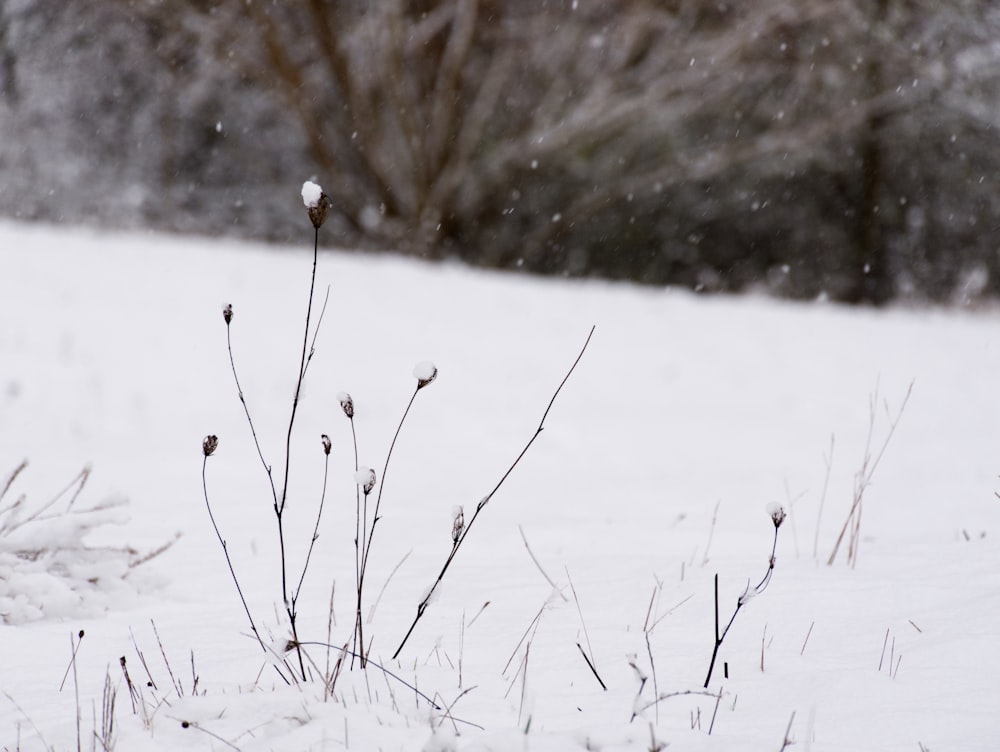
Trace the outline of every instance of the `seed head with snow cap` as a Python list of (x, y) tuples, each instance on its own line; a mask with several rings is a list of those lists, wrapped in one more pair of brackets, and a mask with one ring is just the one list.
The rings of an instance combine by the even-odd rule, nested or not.
[(424, 388), (435, 380), (438, 374), (436, 366), (431, 361), (422, 361), (415, 366), (413, 370), (413, 375), (418, 381), (418, 390)]
[(332, 203), (319, 185), (311, 181), (307, 181), (303, 184), (301, 193), (304, 205), (306, 206), (310, 219), (316, 229), (320, 228), (326, 220), (330, 210), (332, 207)]

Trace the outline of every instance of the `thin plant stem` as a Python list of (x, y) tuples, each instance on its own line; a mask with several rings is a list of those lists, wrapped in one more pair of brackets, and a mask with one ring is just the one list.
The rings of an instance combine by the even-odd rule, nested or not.
[(23, 472), (28, 465), (28, 459), (23, 459), (6, 480), (2, 489), (0, 489), (0, 502), (2, 500), (19, 475)]
[(292, 432), (299, 402), (307, 364), (307, 352), (311, 360), (311, 354), (308, 349), (311, 313), (318, 260), (318, 240), (319, 228), (316, 226), (314, 234), (314, 254), (303, 340), (302, 350), (295, 391), (286, 439), (285, 468), (280, 504), (278, 511), (283, 511), (287, 498), (289, 476)]
[[(878, 392), (877, 383), (870, 410), (870, 419), (868, 436), (862, 466), (857, 475), (854, 498), (846, 520), (838, 536), (827, 562), (827, 566), (832, 566), (846, 533), (852, 526), (852, 522), (856, 522), (856, 515), (862, 503), (865, 490), (870, 484), (892, 438), (912, 393), (914, 382), (911, 382), (894, 419), (890, 418), (889, 430), (873, 461), (871, 454), (871, 442), (876, 418), (875, 409)], [(850, 556), (848, 561), (852, 561), (854, 557)], [(858, 529), (855, 528), (855, 537)]]
[(780, 521), (773, 517), (774, 523), (774, 535), (768, 568), (764, 576), (756, 586), (751, 589), (749, 583), (743, 594), (738, 598), (736, 607), (724, 629), (720, 633), (718, 575), (714, 576), (714, 604), (715, 608), (714, 633), (714, 644), (707, 675), (703, 686), (706, 690), (709, 685), (721, 645), (733, 624), (741, 608), (754, 596), (758, 595), (764, 591), (770, 582), (776, 562), (775, 556), (778, 533)]
[(267, 475), (274, 503), (277, 506), (277, 493), (273, 478), (272, 469), (264, 457), (253, 421), (237, 373), (231, 339), (231, 325), (227, 323), (226, 331), (227, 341), (227, 348), (232, 372), (237, 389), (238, 396), (248, 422), (258, 456)]
[[(441, 706), (436, 703), (433, 699), (422, 692), (413, 685), (406, 681), (390, 670), (372, 660), (368, 660), (367, 663), (374, 667), (416, 694), (421, 699), (429, 703), (434, 710), (442, 710)], [(354, 652), (343, 647), (323, 642), (313, 641), (307, 641), (300, 644), (305, 647), (312, 646), (328, 648), (335, 650), (348, 655)], [(361, 658), (358, 654), (356, 657)]]
[(286, 438), (285, 457), (285, 466), (280, 503), (276, 498), (274, 509), (277, 521), (280, 553), (282, 600), (289, 618), (293, 641), (295, 644), (301, 675), (305, 680), (306, 674), (304, 660), (300, 649), (296, 623), (297, 615), (294, 604), (290, 602), (288, 592), (287, 556), (283, 524), (283, 515), (286, 503), (289, 484), (292, 433), (307, 365), (313, 355), (309, 348), (309, 339), (311, 316), (318, 259), (318, 246), (319, 226), (314, 229), (314, 248), (313, 261), (300, 362)]
[(265, 654), (267, 649), (258, 631), (249, 609), (229, 555), (226, 541), (222, 536), (213, 514), (209, 499), (207, 488), (206, 469), (208, 456), (203, 457), (202, 480), (204, 497), (210, 520), (221, 546), (230, 572), (253, 633)]
[(397, 428), (389, 448), (379, 484), (379, 491), (376, 498), (376, 502), (366, 544), (364, 548), (361, 563), (361, 579), (363, 580), (369, 556), (373, 533), (376, 525), (379, 520), (379, 513), (381, 500), (387, 474), (393, 451), (404, 423), (420, 390), (419, 385), (411, 396)]
[(453, 546), (432, 586), (417, 607), (417, 613), (412, 623), (392, 657), (396, 660), (416, 626), (424, 614), (430, 601), (462, 545), (468, 536), (479, 515), (517, 466), (544, 429), (545, 421), (556, 399), (574, 371), (585, 353), (596, 327), (592, 327), (581, 350), (553, 394), (534, 433), (491, 491), (479, 501), (473, 515)]
[(361, 557), (357, 583), (357, 591), (356, 627), (361, 647), (361, 668), (366, 666), (366, 653), (362, 636), (363, 589), (372, 540), (375, 527), (380, 518), (379, 513), (382, 495), (393, 451), (407, 417), (421, 388), (419, 383), (411, 396), (400, 420), (389, 448), (383, 469), (370, 528), (367, 527), (367, 493), (365, 497), (365, 504), (363, 524), (363, 532), (367, 532), (367, 539), (361, 547)]
[[(355, 547), (355, 581), (357, 598), (356, 609), (355, 627), (352, 639), (353, 645), (351, 660), (352, 669), (360, 638), (363, 646), (363, 636), (358, 633), (362, 629), (361, 608), (361, 553), (364, 549), (367, 524), (367, 494), (365, 498), (365, 515), (362, 519), (361, 495), (360, 486), (355, 482), (356, 498), (356, 528), (354, 541)], [(354, 463), (355, 475), (359, 470), (358, 445), (353, 414), (348, 417), (350, 421), (354, 456)]]
[(321, 496), (316, 521), (299, 581), (292, 599), (292, 609), (294, 612), (312, 555), (315, 543), (319, 536), (319, 528), (324, 506), (328, 480), (329, 460), (329, 454), (325, 454), (324, 473)]

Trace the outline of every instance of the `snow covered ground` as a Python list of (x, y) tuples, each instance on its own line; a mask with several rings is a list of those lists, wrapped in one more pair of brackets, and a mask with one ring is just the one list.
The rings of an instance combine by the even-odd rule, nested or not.
[[(301, 248), (271, 248), (221, 241), (0, 226), (0, 478), (29, 461), (0, 504), (0, 526), (22, 493), (30, 515), (90, 464), (94, 468), (72, 511), (123, 499), (82, 542), (86, 515), (63, 514), (68, 497), (0, 542), (0, 750), (99, 749), (106, 676), (115, 699), (113, 736), (116, 750), (601, 750), (777, 750), (983, 750), (996, 749), (1000, 626), (1000, 403), (1000, 316), (997, 311), (861, 310), (589, 282), (546, 280), (327, 251), (319, 255), (318, 296), (331, 292), (295, 427), (286, 523), (289, 569), (301, 572), (323, 479), (322, 433), (332, 439), (329, 487), (319, 536), (299, 603), (299, 637), (326, 642), (333, 585), (332, 643), (348, 643), (353, 623), (355, 492), (350, 428), (336, 395), (353, 394), (361, 463), (381, 471), (396, 425), (415, 387), (414, 364), (433, 360), (440, 376), (418, 395), (393, 454), (371, 552), (365, 610), (379, 599), (365, 633), (373, 659), (396, 674), (344, 669), (329, 699), (320, 680), (286, 686), (254, 640), (207, 513), (202, 488), (202, 437), (217, 433), (220, 447), (207, 463), (208, 494), (252, 613), (267, 641), (285, 639), (277, 533), (269, 489), (232, 381), (221, 305), (233, 304), (232, 338), (240, 379), (267, 459), (280, 481), (312, 259), (312, 231), (304, 215)], [(593, 324), (591, 345), (547, 417), (546, 429), (482, 514), (397, 662), (390, 659), (451, 548), (452, 509), (463, 504), (467, 520), (529, 439)], [(877, 455), (912, 383), (912, 393), (863, 498), (856, 563), (848, 565), (846, 540), (833, 566), (826, 563), (848, 515), (875, 405), (871, 455)], [(765, 507), (785, 504), (771, 586), (740, 610), (722, 646), (707, 694), (701, 694), (714, 644), (713, 578), (718, 573), (723, 627), (745, 588), (765, 575), (774, 529)], [(181, 536), (164, 554), (130, 570), (127, 545), (141, 554)], [(308, 647), (319, 673), (337, 654)], [(80, 629), (77, 658), (60, 691)], [(131, 699), (119, 658), (137, 687)], [(433, 710), (412, 685), (451, 713)], [(64, 555), (45, 561), (47, 543)]]

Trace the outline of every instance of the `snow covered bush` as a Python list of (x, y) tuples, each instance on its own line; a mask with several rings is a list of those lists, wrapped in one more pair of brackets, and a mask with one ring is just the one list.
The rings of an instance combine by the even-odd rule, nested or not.
[[(47, 502), (33, 508), (24, 492), (7, 505), (3, 501), (27, 465), (26, 459), (16, 467), (0, 489), (0, 619), (7, 624), (18, 624), (49, 618), (93, 616), (134, 599), (141, 585), (150, 581), (136, 576), (136, 568), (166, 549), (171, 543), (145, 555), (128, 545), (91, 544), (87, 541), (95, 530), (110, 526), (122, 526), (128, 521), (127, 500), (120, 497), (108, 498), (91, 507), (78, 508), (74, 505), (89, 478), (90, 466), (86, 467), (60, 492)], [(62, 508), (56, 505), (71, 492), (68, 502)]]

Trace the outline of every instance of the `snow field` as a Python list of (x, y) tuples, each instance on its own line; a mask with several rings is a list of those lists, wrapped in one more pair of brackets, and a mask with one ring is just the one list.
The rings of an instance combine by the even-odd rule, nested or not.
[[(0, 440), (5, 472), (30, 459), (17, 487), (39, 501), (62, 487), (87, 462), (95, 468), (85, 493), (89, 503), (125, 496), (132, 520), (94, 533), (94, 545), (112, 540), (148, 549), (182, 532), (181, 541), (149, 564), (151, 585), (138, 595), (111, 596), (98, 611), (0, 627), (0, 745), (23, 750), (76, 747), (76, 702), (72, 688), (57, 691), (70, 656), (70, 634), (86, 630), (76, 662), (86, 749), (106, 670), (117, 688), (118, 750), (196, 749), (645, 750), (655, 739), (692, 750), (779, 749), (790, 720), (795, 748), (817, 750), (989, 750), (994, 746), (1000, 566), (997, 546), (1000, 337), (997, 311), (890, 310), (882, 312), (741, 298), (714, 298), (607, 283), (542, 280), (329, 251), (320, 256), (317, 298), (332, 290), (296, 423), (287, 525), (290, 567), (297, 577), (313, 525), (323, 465), (321, 433), (333, 440), (327, 508), (301, 600), (300, 636), (325, 640), (331, 583), (336, 579), (334, 643), (348, 640), (352, 620), (354, 464), (340, 392), (352, 394), (362, 463), (380, 472), (392, 434), (415, 385), (414, 365), (432, 361), (439, 374), (417, 397), (393, 455), (370, 564), (369, 605), (404, 555), (366, 629), (375, 659), (448, 704), (461, 694), (453, 715), (484, 728), (460, 725), (457, 739), (401, 684), (358, 671), (342, 673), (336, 701), (324, 702), (320, 683), (287, 688), (262, 663), (206, 514), (201, 485), (201, 438), (216, 433), (221, 445), (206, 467), (210, 498), (252, 611), (261, 624), (280, 637), (276, 531), (266, 483), (229, 372), (222, 305), (233, 304), (232, 338), (240, 379), (269, 461), (279, 469), (299, 352), (311, 260), (311, 232), (304, 222), (302, 248), (275, 249), (220, 241), (0, 225)], [(650, 636), (659, 693), (701, 691), (712, 647), (712, 579), (719, 572), (722, 620), (766, 570), (773, 529), (766, 506), (785, 504), (773, 582), (742, 609), (723, 645), (710, 688), (721, 700), (694, 694), (665, 699), (630, 722), (639, 685), (631, 660), (653, 681), (643, 629), (652, 595), (659, 620)], [(549, 414), (545, 431), (483, 514), (397, 664), (389, 659), (450, 549), (454, 506), (464, 505), (466, 522), (529, 438), (593, 323), (598, 326), (588, 351)], [(911, 384), (914, 391), (865, 497), (858, 565), (824, 565), (849, 508), (877, 387), (875, 446)], [(117, 659), (125, 654), (132, 677), (144, 677), (136, 648), (143, 652), (166, 700), (147, 727), (132, 709)], [(194, 651), (201, 696), (178, 698), (171, 689), (150, 619), (187, 694)], [(554, 592), (524, 547), (522, 530), (538, 562), (567, 599)], [(606, 693), (579, 654), (589, 644)], [(524, 670), (524, 634), (540, 611)], [(12, 570), (6, 586), (32, 588)], [(819, 516), (827, 461), (831, 477)]]

